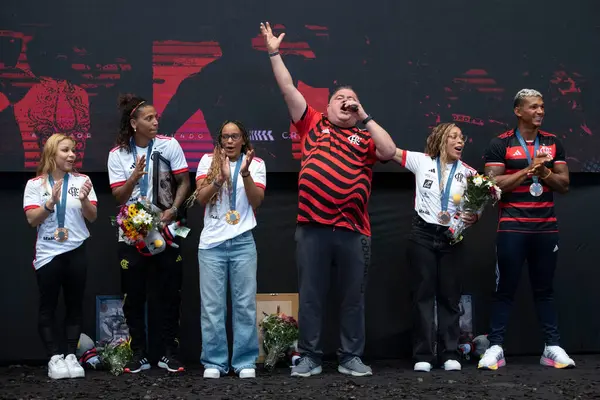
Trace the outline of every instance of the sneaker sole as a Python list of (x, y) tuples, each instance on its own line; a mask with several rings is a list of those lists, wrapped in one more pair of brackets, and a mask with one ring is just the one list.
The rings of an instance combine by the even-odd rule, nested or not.
[(495, 364), (487, 366), (478, 365), (478, 369), (485, 370), (493, 370), (493, 371), (497, 370), (501, 367), (503, 367), (507, 364), (506, 363), (504, 359), (501, 359)]
[(70, 378), (84, 378), (85, 376), (85, 371), (81, 370), (83, 371), (81, 371), (74, 373), (70, 371), (69, 372)]
[(290, 376), (295, 377), (305, 377), (303, 378), (309, 377), (313, 375), (316, 375), (321, 374), (322, 370), (322, 367), (320, 366), (313, 369), (306, 373), (292, 372), (290, 375)]
[(157, 364), (159, 368), (165, 369), (169, 372), (175, 373), (178, 372), (184, 372), (185, 370), (185, 368), (184, 367), (180, 367), (180, 368), (176, 370), (171, 368), (169, 368), (168, 364), (167, 364), (163, 362), (158, 362), (158, 364)]
[(53, 374), (50, 372), (48, 372), (48, 377), (55, 380), (64, 379), (70, 378), (70, 375), (67, 370), (67, 372), (60, 374)]
[(372, 371), (368, 371), (363, 373), (348, 369), (342, 366), (338, 366), (338, 372), (343, 373), (341, 374), (349, 375), (357, 377), (368, 376), (373, 376)]
[(141, 371), (150, 369), (152, 367), (148, 364), (145, 364), (140, 367), (140, 368), (135, 370), (131, 370), (127, 368), (124, 369), (124, 372), (128, 373), (132, 373), (133, 374), (141, 372)]
[(549, 367), (553, 367), (559, 369), (564, 369), (575, 368), (575, 364), (569, 364), (559, 363), (549, 358), (543, 357), (541, 357), (540, 362), (541, 365)]

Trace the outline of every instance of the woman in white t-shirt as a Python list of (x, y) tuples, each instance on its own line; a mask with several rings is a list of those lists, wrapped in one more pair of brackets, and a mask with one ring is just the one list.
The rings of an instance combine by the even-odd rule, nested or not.
[[(82, 318), (82, 304), (86, 278), (87, 259), (85, 248), (85, 242), (89, 235), (85, 220), (93, 222), (97, 215), (97, 199), (90, 179), (87, 176), (73, 172), (76, 142), (71, 138), (62, 134), (54, 134), (47, 141), (43, 149), (36, 177), (28, 181), (25, 189), (23, 207), (29, 224), (37, 229), (37, 238), (33, 265), (35, 269), (39, 290), (39, 304), (38, 329), (50, 360), (48, 364), (48, 376), (53, 379), (84, 377), (85, 373), (75, 355), (81, 332)], [(66, 313), (64, 324), (67, 342), (66, 357), (59, 350), (59, 341), (54, 330), (55, 312), (61, 287), (64, 294)]]
[[(466, 187), (466, 177), (476, 173), (475, 170), (460, 160), (464, 144), (464, 138), (460, 129), (453, 123), (442, 123), (435, 127), (428, 138), (425, 153), (397, 149), (394, 160), (415, 174), (416, 191), (415, 196), (415, 214), (408, 247), (408, 256), (413, 306), (413, 356), (415, 360), (414, 370), (428, 372), (437, 360), (445, 370), (461, 370), (458, 351), (461, 286), (461, 256), (462, 243), (451, 245), (446, 235), (451, 219), (457, 212), (456, 201), (461, 198)], [(478, 219), (476, 215), (462, 213), (461, 217), (467, 225), (475, 223)], [(432, 333), (437, 311), (437, 328), (435, 337)], [(437, 343), (438, 360), (435, 359), (434, 343)]]
[(197, 188), (193, 196), (200, 203), (205, 205), (204, 226), (201, 234), (198, 253), (200, 276), (202, 346), (201, 361), (205, 368), (204, 378), (217, 378), (228, 373), (230, 364), (226, 331), (225, 327), (227, 306), (226, 296), (228, 279), (231, 286), (234, 343), (231, 365), (240, 378), (255, 378), (255, 362), (259, 354), (256, 320), (256, 293), (257, 253), (252, 231), (256, 224), (255, 211), (263, 201), (266, 182), (265, 162), (255, 156), (246, 129), (239, 121), (226, 121), (219, 130), (213, 154), (203, 155), (196, 174)]

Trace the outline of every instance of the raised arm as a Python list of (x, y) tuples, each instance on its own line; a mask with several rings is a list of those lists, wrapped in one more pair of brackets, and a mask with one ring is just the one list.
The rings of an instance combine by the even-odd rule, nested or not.
[(260, 23), (260, 32), (264, 39), (266, 47), (268, 51), (275, 78), (282, 93), (292, 119), (294, 123), (301, 119), (306, 109), (307, 105), (306, 101), (301, 93), (295, 86), (292, 78), (279, 53), (279, 48), (282, 41), (285, 36), (285, 33), (280, 34), (278, 37), (274, 36), (268, 21), (266, 24)]

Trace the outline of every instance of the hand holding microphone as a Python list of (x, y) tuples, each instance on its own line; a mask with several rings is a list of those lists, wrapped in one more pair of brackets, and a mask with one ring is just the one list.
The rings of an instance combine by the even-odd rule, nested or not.
[(361, 104), (354, 100), (345, 100), (341, 106), (341, 110), (350, 112), (360, 121), (361, 121), (368, 117), (368, 114), (363, 109)]

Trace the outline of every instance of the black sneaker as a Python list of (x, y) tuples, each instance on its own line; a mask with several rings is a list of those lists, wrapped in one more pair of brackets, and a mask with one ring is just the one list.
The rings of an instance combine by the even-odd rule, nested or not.
[(134, 355), (131, 361), (126, 364), (124, 368), (124, 373), (137, 373), (143, 370), (147, 370), (151, 368), (150, 364), (146, 357), (137, 355)]
[(172, 355), (168, 356), (163, 356), (158, 363), (158, 367), (165, 369), (170, 372), (176, 373), (185, 371), (185, 368), (183, 364)]

